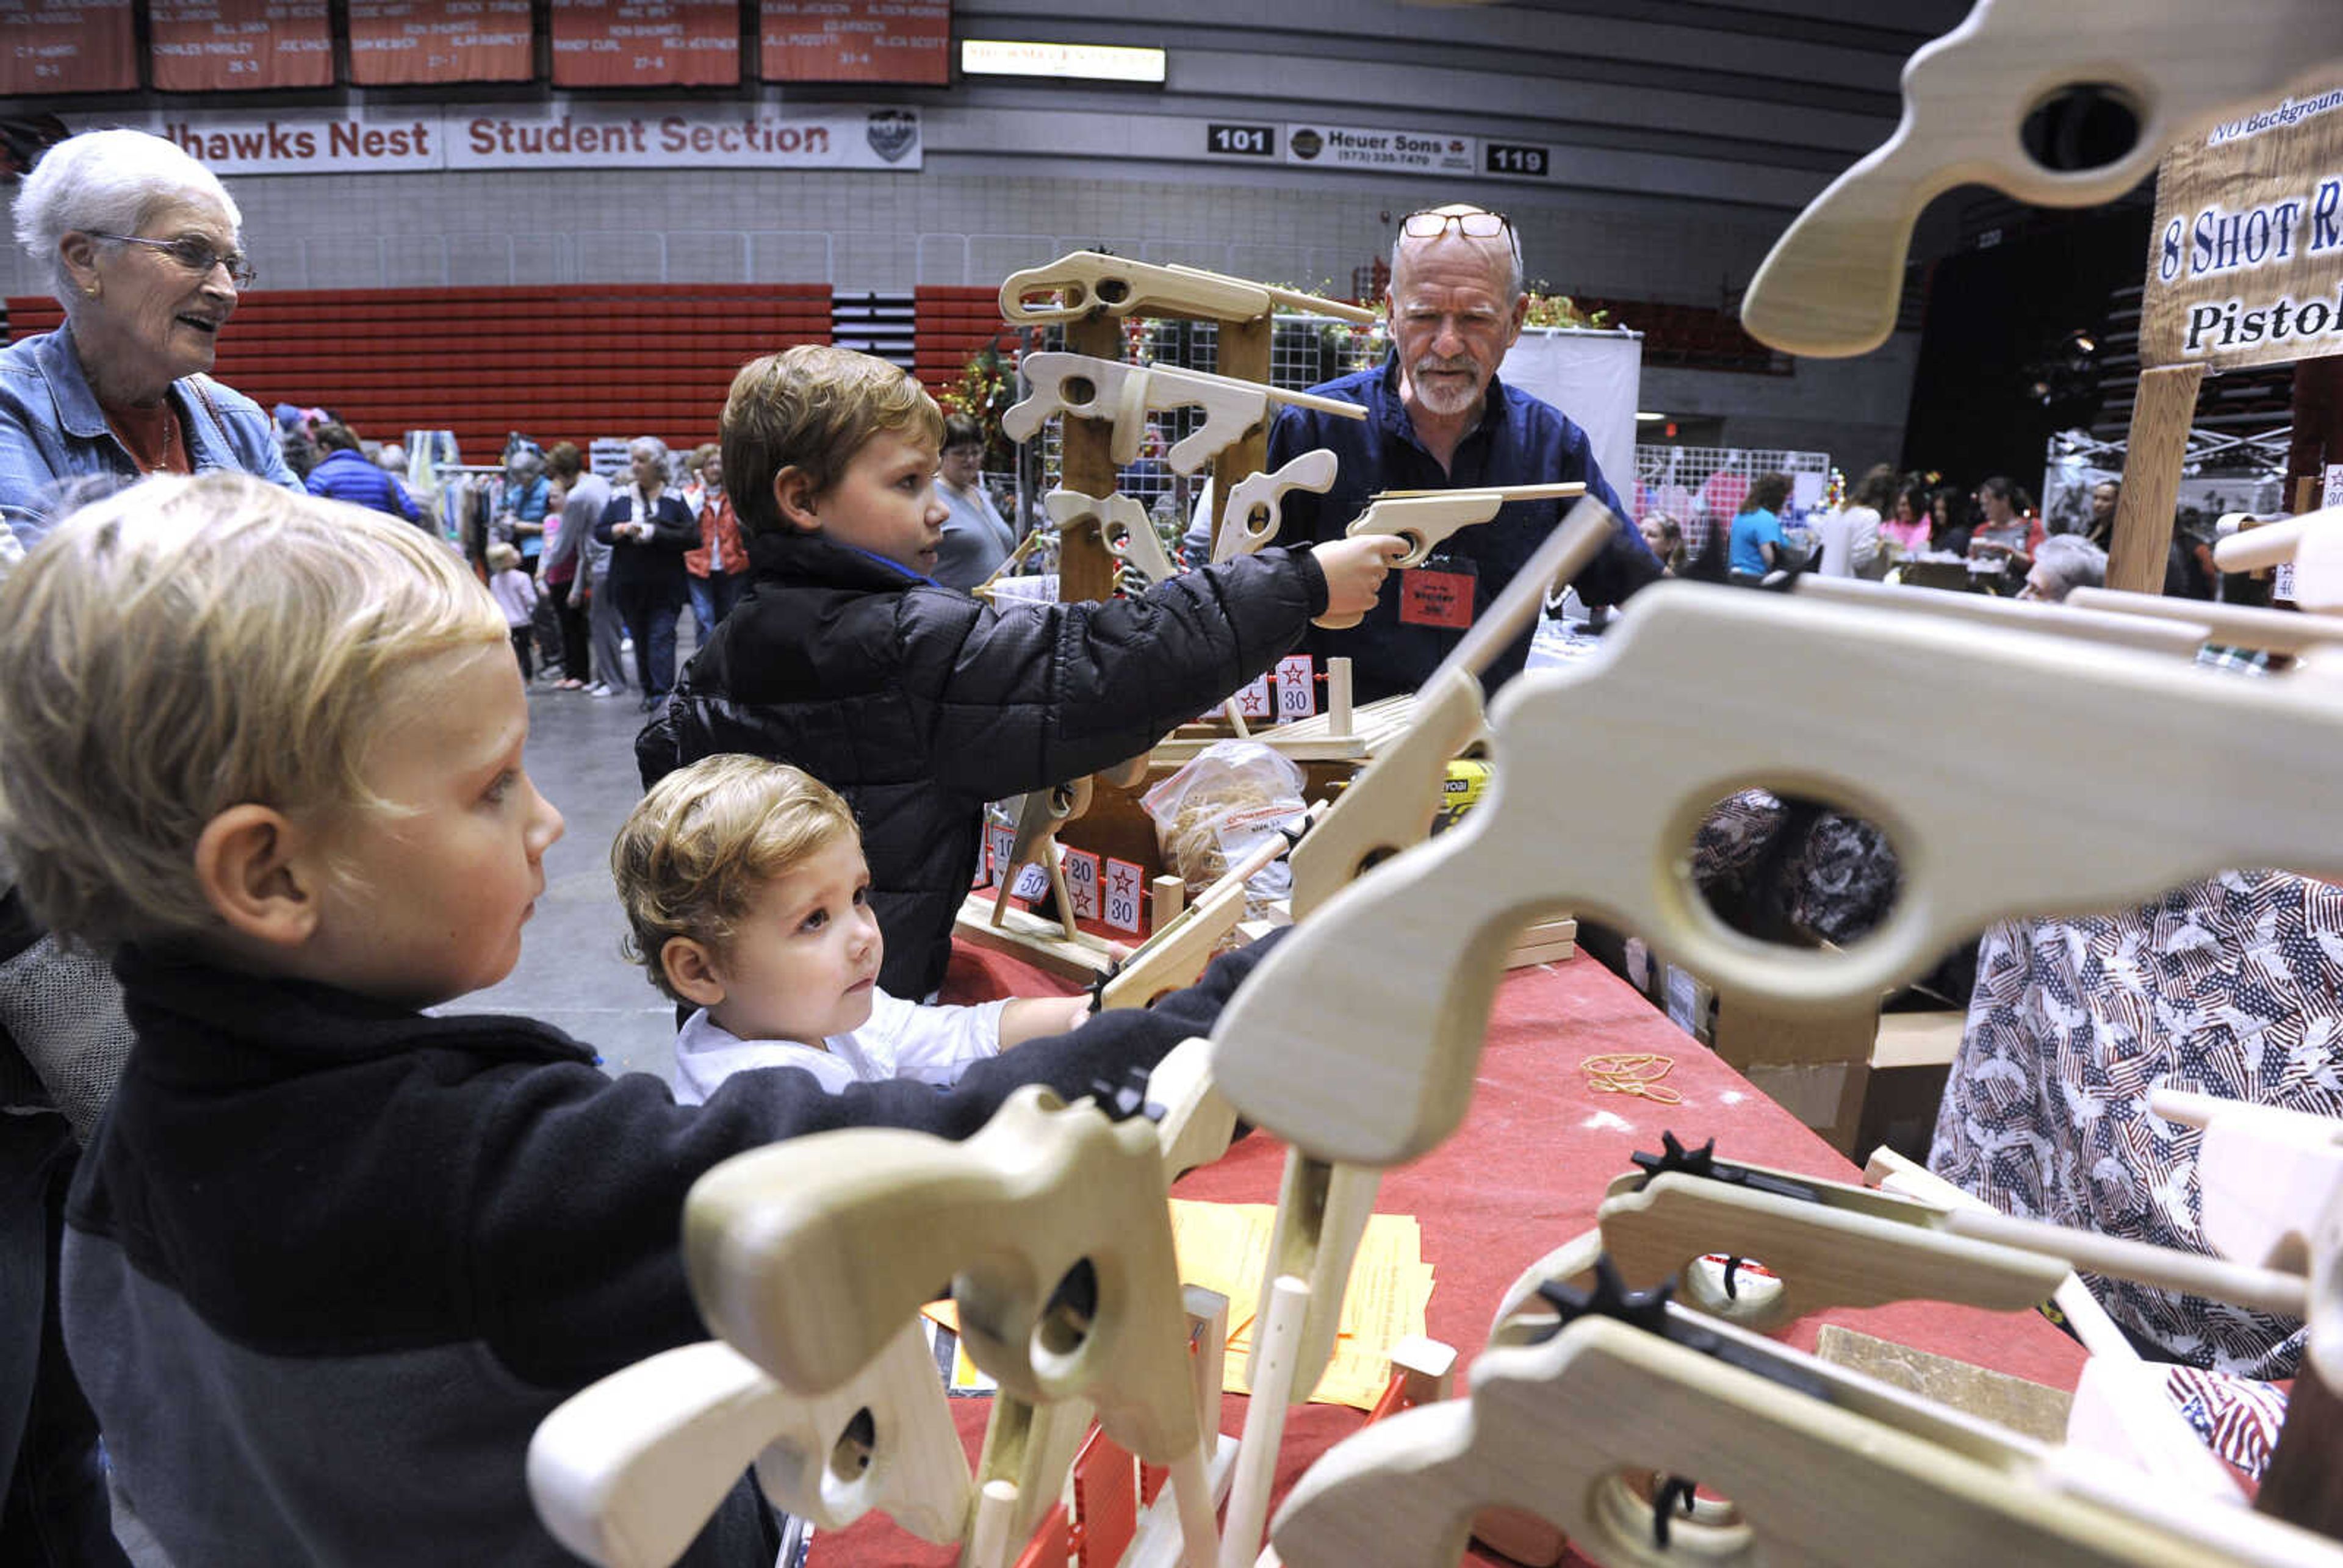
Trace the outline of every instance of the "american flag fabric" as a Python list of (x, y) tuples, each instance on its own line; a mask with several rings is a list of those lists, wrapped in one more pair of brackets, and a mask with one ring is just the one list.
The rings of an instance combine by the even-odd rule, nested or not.
[[(1931, 1169), (2006, 1212), (2197, 1252), (2210, 1251), (2200, 1234), (2196, 1153), (2200, 1133), (2149, 1114), (2147, 1094), (2160, 1084), (2329, 1116), (2343, 1115), (2343, 889), (2288, 872), (2229, 871), (2117, 915), (2003, 922), (1984, 936), (1964, 1040), (1953, 1064), (1930, 1154)], [(2300, 1360), (2301, 1324), (2244, 1308), (2087, 1274), (2087, 1284), (2119, 1323), (2178, 1362), (2260, 1379), (2292, 1377)]]
[(2258, 1483), (2275, 1449), (2288, 1405), (2286, 1392), (2268, 1382), (2195, 1367), (2176, 1366), (2167, 1370), (2165, 1393), (2214, 1453)]

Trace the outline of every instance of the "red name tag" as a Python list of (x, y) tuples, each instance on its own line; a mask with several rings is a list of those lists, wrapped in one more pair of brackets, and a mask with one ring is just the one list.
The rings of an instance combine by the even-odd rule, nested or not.
[(1473, 620), (1475, 578), (1472, 574), (1417, 568), (1403, 571), (1397, 615), (1403, 624), (1460, 629), (1468, 628)]

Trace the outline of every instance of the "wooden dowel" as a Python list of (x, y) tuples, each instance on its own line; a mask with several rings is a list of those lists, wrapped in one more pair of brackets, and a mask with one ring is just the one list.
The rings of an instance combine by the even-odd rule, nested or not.
[(1293, 1275), (1280, 1275), (1272, 1283), (1268, 1301), (1261, 1304), (1255, 1325), (1259, 1351), (1254, 1362), (1257, 1376), (1252, 1385), (1220, 1549), (1219, 1568), (1249, 1568), (1260, 1550), (1278, 1451), (1293, 1388), (1296, 1346), (1312, 1295), (1307, 1283)]
[(1448, 489), (1406, 489), (1381, 491), (1368, 497), (1369, 505), (1381, 500), (1455, 497), (1470, 494), (1496, 494), (1509, 501), (1544, 498), (1568, 498), (1584, 495), (1587, 487), (1584, 482), (1554, 482), (1556, 483), (1504, 487), (1464, 487)]
[[(1215, 1568), (1220, 1543), (1215, 1525), (1215, 1508), (1205, 1467), (1203, 1448), (1201, 1444), (1172, 1462), (1170, 1479), (1182, 1533), (1182, 1560), (1188, 1568)], [(1217, 1433), (1209, 1430), (1202, 1432), (1202, 1444), (1216, 1444)]]
[(2200, 624), (2208, 629), (2208, 640), (2279, 653), (2297, 654), (2318, 646), (2343, 643), (2343, 618), (2124, 592), (2113, 589), (2077, 588), (2066, 602), (2072, 607)]
[(1945, 1228), (1956, 1234), (2066, 1259), (2076, 1268), (2298, 1319), (2308, 1315), (2308, 1282), (2300, 1276), (2034, 1221), (2021, 1220), (1986, 1211), (1954, 1210), (1946, 1214)]
[(1329, 658), (1327, 666), (1328, 729), (1330, 736), (1347, 737), (1353, 733), (1352, 665), (1348, 657)]
[(1011, 1525), (1018, 1506), (1019, 1490), (1015, 1483), (997, 1478), (981, 1487), (973, 1513), (963, 1568), (1008, 1568), (1011, 1562)]

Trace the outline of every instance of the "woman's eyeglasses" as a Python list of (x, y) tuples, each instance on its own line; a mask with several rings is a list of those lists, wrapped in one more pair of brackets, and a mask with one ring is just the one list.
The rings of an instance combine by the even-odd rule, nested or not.
[(1458, 213), (1426, 210), (1410, 214), (1402, 220), (1402, 233), (1409, 238), (1432, 238), (1441, 236), (1453, 225), (1462, 236), (1470, 238), (1488, 238), (1506, 234), (1510, 229), (1510, 220), (1503, 214), (1483, 210)]
[(162, 251), (197, 276), (207, 276), (215, 266), (226, 266), (235, 286), (240, 289), (251, 287), (257, 276), (246, 255), (237, 251), (220, 252), (200, 237), (186, 236), (170, 241), (92, 231), (92, 237), (141, 246)]

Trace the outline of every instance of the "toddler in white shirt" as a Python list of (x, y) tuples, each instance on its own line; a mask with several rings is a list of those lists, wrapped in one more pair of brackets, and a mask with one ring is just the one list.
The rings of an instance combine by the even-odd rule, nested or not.
[(675, 1091), (679, 1102), (702, 1102), (730, 1073), (760, 1067), (799, 1067), (833, 1093), (851, 1081), (901, 1078), (948, 1085), (970, 1064), (1025, 1040), (1072, 1029), (1089, 1015), (1089, 998), (1011, 998), (967, 1007), (921, 1005), (892, 997), (876, 987), (884, 941), (867, 899), (870, 876), (851, 812), (838, 794), (798, 769), (736, 753), (710, 756), (661, 779), (628, 817), (611, 849), (612, 869), (630, 926), (626, 955), (645, 966), (653, 985), (679, 1002), (699, 1007), (678, 1033)]

